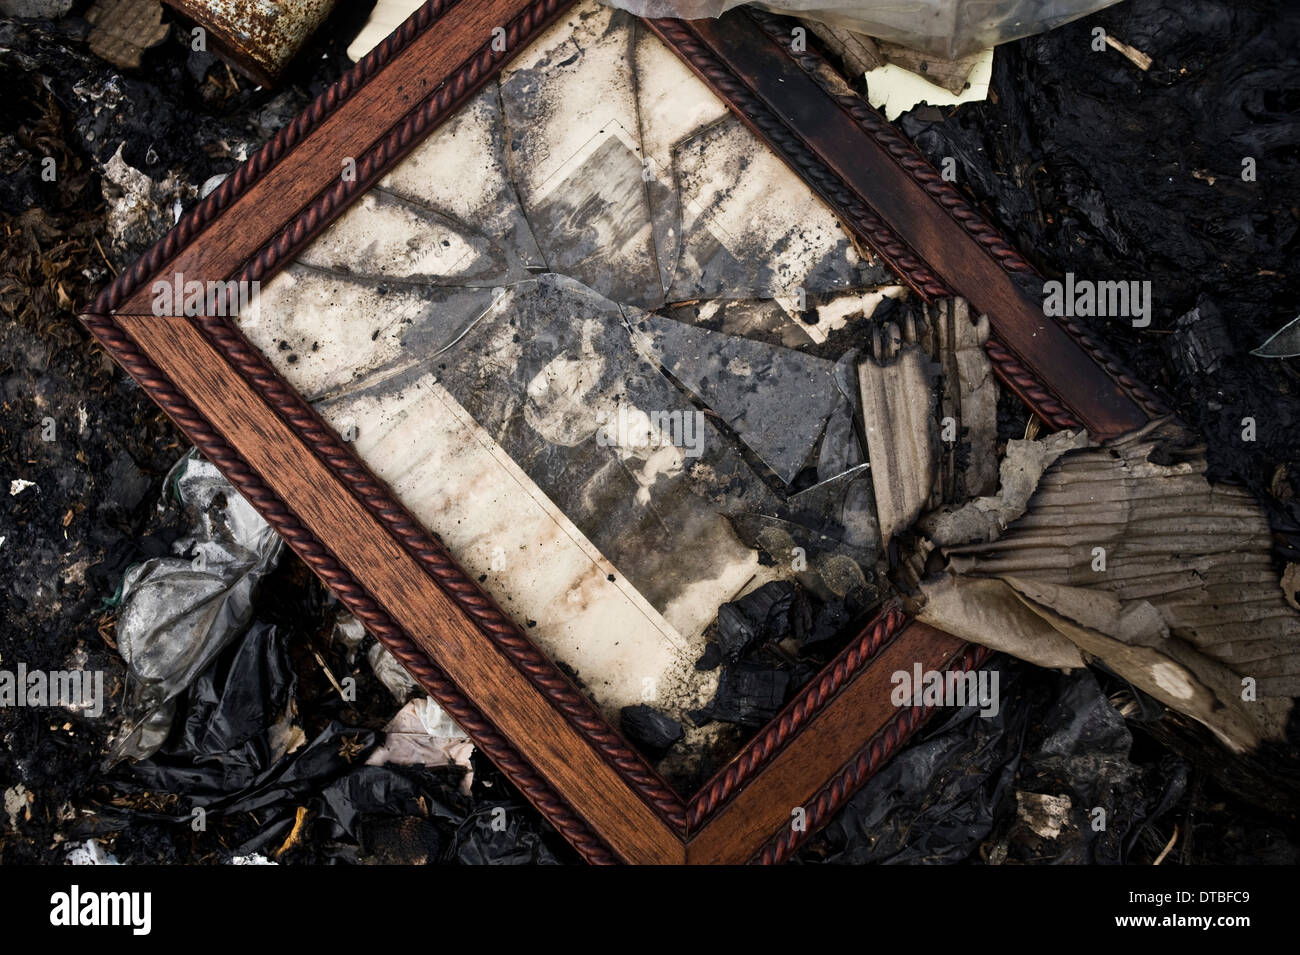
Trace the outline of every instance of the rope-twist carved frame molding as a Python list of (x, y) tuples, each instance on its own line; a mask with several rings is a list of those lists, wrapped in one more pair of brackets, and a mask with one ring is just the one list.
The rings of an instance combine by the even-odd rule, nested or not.
[[(230, 260), (229, 248), (208, 254), (241, 201), (269, 200), (274, 225), (266, 235), (252, 234), (222, 277), (260, 281), (273, 275), (437, 125), (455, 112), (514, 54), (565, 11), (573, 0), (431, 0), (263, 147), (100, 295), (82, 316), (91, 332), (266, 518), (303, 559), (452, 716), (522, 793), (590, 863), (632, 861), (621, 831), (631, 814), (613, 806), (594, 811), (574, 784), (537, 770), (534, 755), (544, 742), (501, 724), (502, 715), (472, 698), (478, 688), (455, 684), (423, 643), (357, 579), (357, 575), (248, 461), (245, 451), (228, 440), (211, 411), (194, 402), (181, 379), (151, 357), (148, 336), (167, 333), (167, 320), (124, 328), (124, 320), (142, 317), (144, 289), (183, 256), (199, 263)], [(223, 363), (216, 373), (237, 376), (260, 400), (259, 410), (279, 421), (338, 482), (338, 491), (360, 505), (482, 637), (484, 651), (506, 660), (536, 694), (663, 824), (670, 848), (638, 858), (664, 862), (691, 862), (691, 841), (728, 823), (723, 809), (749, 786), (760, 792), (770, 773), (799, 762), (801, 737), (855, 714), (842, 712), (854, 684), (869, 675), (877, 658), (916, 645), (916, 657), (965, 669), (980, 666), (988, 654), (936, 633), (923, 638), (897, 606), (889, 606), (688, 802), (674, 792), (601, 716), (592, 704), (464, 572), (263, 356), (227, 321), (204, 317), (195, 326)], [(844, 179), (811, 136), (755, 92), (757, 77), (727, 64), (730, 43), (678, 21), (651, 21), (652, 27), (840, 216), (926, 300), (950, 294), (950, 284), (874, 206), (870, 195)], [(1027, 262), (872, 109), (834, 84), (825, 61), (781, 45), (783, 22), (761, 13), (741, 22), (769, 37), (771, 50), (817, 80), (816, 108), (840, 110), (852, 118), (864, 141), (877, 144), (983, 249), (998, 270), (1032, 272)], [(355, 179), (321, 176), (308, 201), (289, 207), (259, 193), (272, 171), (337, 140), (340, 118), (357, 110), (358, 93), (434, 48), (471, 51), (431, 82), (429, 92), (414, 103), (393, 101), (381, 135), (348, 144), (357, 158)], [(927, 713), (917, 707), (892, 711), (860, 726), (861, 744), (844, 752), (835, 773), (808, 783), (806, 829), (775, 825), (763, 838), (737, 839), (722, 861), (782, 862), (923, 724)], [(1067, 395), (1035, 374), (1005, 345), (991, 340), (988, 351), (999, 373), (1051, 425), (1076, 428), (1080, 421)], [(1159, 403), (1081, 330), (1066, 328), (1116, 385), (1151, 411)], [(481, 30), (495, 12), (506, 26), (506, 51), (497, 50)]]

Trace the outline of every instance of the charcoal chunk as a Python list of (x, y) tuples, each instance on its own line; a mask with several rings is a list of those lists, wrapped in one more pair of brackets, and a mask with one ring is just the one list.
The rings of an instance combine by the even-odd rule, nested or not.
[(644, 752), (656, 757), (660, 756), (684, 737), (684, 731), (680, 723), (646, 705), (641, 705), (622, 707), (620, 715), (623, 732), (631, 742)]
[(850, 635), (852, 621), (863, 619), (874, 603), (877, 596), (875, 589), (859, 587), (849, 591), (844, 597), (838, 597), (825, 601), (803, 598), (796, 602), (796, 612), (791, 613), (792, 633), (800, 642), (800, 647), (805, 648)]
[(725, 658), (734, 662), (745, 652), (760, 643), (786, 636), (790, 629), (789, 613), (797, 593), (797, 586), (787, 581), (773, 581), (735, 601), (722, 606), (719, 611), (717, 641)]
[(723, 661), (723, 655), (720, 647), (716, 641), (709, 641), (703, 653), (695, 663), (695, 670), (701, 672), (715, 670)]
[(718, 721), (758, 727), (769, 721), (786, 701), (791, 682), (791, 675), (787, 672), (746, 661), (724, 667), (715, 696), (705, 708), (691, 715), (697, 722)]
[(1234, 353), (1234, 347), (1220, 310), (1206, 295), (1198, 298), (1197, 306), (1176, 320), (1170, 348), (1174, 362), (1184, 376), (1214, 375)]

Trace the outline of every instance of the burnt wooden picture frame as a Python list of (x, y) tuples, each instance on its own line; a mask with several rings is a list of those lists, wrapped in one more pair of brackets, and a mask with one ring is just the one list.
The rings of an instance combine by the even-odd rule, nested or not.
[[(232, 324), (222, 317), (156, 317), (151, 307), (151, 283), (177, 273), (251, 282), (273, 275), (571, 5), (572, 0), (431, 0), (192, 210), (81, 315), (91, 332), (560, 833), (591, 863), (782, 863), (926, 720), (925, 708), (891, 705), (889, 674), (921, 661), (926, 669), (968, 669), (981, 664), (986, 652), (913, 620), (890, 604), (691, 799), (683, 800), (611, 726), (575, 686), (484, 593)], [(717, 21), (648, 21), (648, 26), (925, 301), (960, 294), (991, 319), (988, 354), (999, 378), (1051, 427), (1085, 427), (1098, 440), (1133, 430), (1164, 411), (1155, 395), (1128, 374), (1084, 328), (1066, 319), (1048, 319), (1026, 290), (1034, 269), (814, 49), (791, 50), (792, 22), (758, 11), (735, 11)], [(338, 157), (355, 157), (355, 178), (340, 178)], [(790, 825), (794, 807), (803, 807), (805, 826)]]

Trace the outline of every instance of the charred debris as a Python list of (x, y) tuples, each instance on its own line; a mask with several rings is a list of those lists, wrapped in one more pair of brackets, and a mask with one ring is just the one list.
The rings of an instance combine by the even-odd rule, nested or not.
[[(737, 513), (736, 534), (757, 543), (783, 574), (723, 604), (696, 669), (718, 678), (712, 699), (678, 719), (647, 704), (622, 709), (623, 733), (688, 792), (794, 695), (887, 600), (902, 600), (923, 619), (994, 649), (1001, 696), (996, 715), (971, 705), (942, 716), (866, 786), (800, 856), (804, 862), (1294, 862), (1300, 570), (1300, 404), (1286, 325), (1300, 310), (1294, 274), (1300, 170), (1286, 78), (1296, 76), (1294, 24), (1265, 7), (1204, 4), (1195, 30), (1183, 2), (1136, 0), (998, 50), (988, 100), (951, 109), (917, 106), (898, 122), (937, 165), (954, 156), (958, 182), (1046, 275), (1143, 276), (1155, 290), (1149, 334), (1125, 322), (1090, 320), (1170, 402), (1177, 416), (1103, 446), (1083, 434), (1049, 433), (994, 381), (982, 348), (988, 322), (955, 300), (927, 308), (889, 296), (815, 345), (792, 349), (772, 335), (734, 336), (659, 309), (641, 331), (667, 382), (726, 432), (784, 507), (777, 521)], [(60, 4), (53, 19), (0, 19), (0, 69), (6, 80), (3, 163), (4, 451), (4, 659), (107, 671), (117, 738), (84, 716), (2, 710), (5, 829), (0, 858), (61, 862), (73, 847), (100, 861), (573, 861), (572, 853), (263, 525), (128, 382), (90, 350), (71, 313), (345, 66), (338, 40), (355, 34), (362, 15), (337, 13), (274, 91), (250, 83), (173, 31), (121, 69), (96, 57), (90, 3)], [(714, 372), (760, 352), (806, 374), (773, 375), (772, 413), (743, 415), (747, 399)], [(1151, 57), (1150, 68), (1088, 50), (1096, 23)], [(714, 751), (677, 759), (687, 723), (723, 726)], [(1133, 559), (1123, 580), (1097, 576), (1095, 550)], [(192, 655), (156, 652), (164, 621)], [(43, 181), (37, 157), (54, 156), (58, 178)], [(1242, 180), (1242, 157), (1255, 159), (1257, 189)], [(65, 438), (41, 442), (46, 417)], [(1096, 809), (1120, 824), (1093, 828)]]

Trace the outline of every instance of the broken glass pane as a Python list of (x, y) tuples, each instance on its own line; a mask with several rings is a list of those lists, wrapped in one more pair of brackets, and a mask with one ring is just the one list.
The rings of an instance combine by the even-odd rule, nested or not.
[[(621, 708), (647, 704), (687, 729), (677, 753), (699, 754), (722, 734), (717, 720), (766, 713), (816, 668), (803, 663), (781, 678), (700, 664), (721, 607), (774, 581), (797, 581), (802, 588), (781, 631), (801, 645), (820, 642), (884, 596), (878, 479), (867, 454), (875, 424), (864, 409), (859, 367), (887, 357), (870, 349), (871, 314), (907, 296), (899, 278), (858, 246), (828, 208), (653, 35), (626, 14), (588, 1), (538, 39), (263, 289), (257, 316), (240, 319), (246, 333), (542, 649), (569, 668), (615, 723)], [(918, 419), (933, 399), (928, 377)]]

